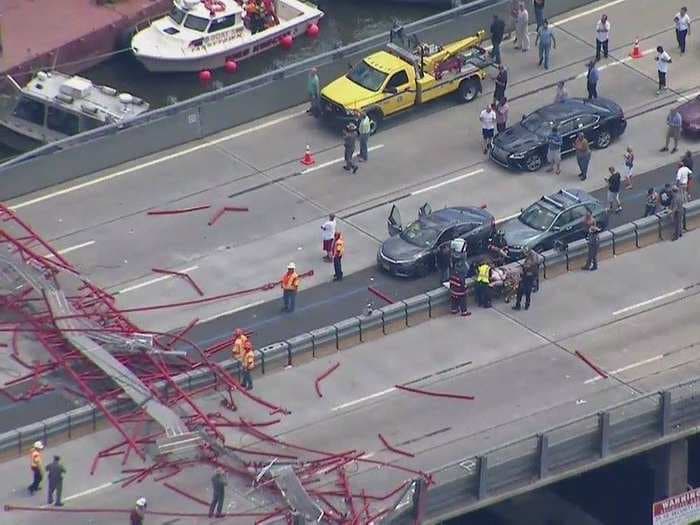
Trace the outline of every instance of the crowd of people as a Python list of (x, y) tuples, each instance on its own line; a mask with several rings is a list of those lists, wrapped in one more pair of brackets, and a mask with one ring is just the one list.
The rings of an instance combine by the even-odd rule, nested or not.
[(274, 3), (274, 0), (248, 0), (243, 6), (246, 15), (245, 20), (246, 27), (254, 34), (274, 26), (279, 23)]

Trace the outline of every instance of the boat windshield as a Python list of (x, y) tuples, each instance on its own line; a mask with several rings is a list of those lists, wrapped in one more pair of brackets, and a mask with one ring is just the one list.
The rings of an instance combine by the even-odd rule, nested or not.
[(544, 231), (548, 229), (556, 217), (556, 213), (549, 209), (543, 206), (539, 202), (533, 204), (520, 214), (519, 220), (526, 225), (532, 228), (540, 231)]
[(184, 27), (196, 31), (201, 32), (205, 31), (210, 21), (206, 18), (200, 17), (190, 14), (185, 18)]
[(172, 10), (170, 11), (169, 16), (177, 25), (181, 24), (186, 14), (183, 10), (176, 6), (173, 6)]
[(373, 91), (379, 91), (383, 85), (386, 78), (387, 78), (387, 74), (375, 69), (365, 62), (363, 61), (357, 64), (347, 76), (348, 79), (368, 90)]

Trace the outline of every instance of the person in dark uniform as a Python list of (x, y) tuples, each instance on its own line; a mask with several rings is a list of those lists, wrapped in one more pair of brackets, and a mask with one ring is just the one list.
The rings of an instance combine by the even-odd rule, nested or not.
[(528, 311), (531, 301), (531, 294), (533, 290), (537, 276), (538, 268), (539, 264), (535, 252), (529, 249), (523, 262), (521, 277), (517, 290), (516, 303), (513, 307), (513, 310), (520, 310), (523, 296), (525, 296), (525, 302), (524, 309)]
[(465, 277), (459, 272), (453, 272), (450, 278), (451, 312), (454, 314), (460, 313), (464, 317), (471, 315), (467, 308), (467, 290)]
[(439, 271), (440, 283), (444, 283), (450, 279), (450, 264), (451, 258), (450, 247), (448, 243), (445, 243), (440, 246), (436, 255), (436, 265)]
[(55, 495), (55, 506), (60, 507), (64, 505), (61, 501), (63, 477), (66, 472), (65, 467), (61, 464), (59, 456), (53, 456), (53, 462), (48, 465), (46, 469), (48, 476), (48, 504), (54, 503), (54, 493)]
[(211, 479), (213, 492), (212, 499), (209, 510), (209, 518), (213, 517), (216, 511), (216, 517), (221, 517), (223, 516), (222, 512), (224, 499), (224, 493), (227, 482), (223, 469), (218, 467)]
[(678, 186), (674, 185), (672, 188), (672, 197), (670, 209), (672, 214), (673, 224), (673, 232), (672, 241), (679, 239), (683, 234), (682, 220), (683, 210), (683, 201)]
[(593, 271), (597, 270), (597, 256), (599, 244), (598, 236), (600, 229), (597, 224), (597, 222), (590, 212), (588, 211), (584, 220), (587, 232), (588, 250), (586, 263), (582, 268), (582, 270), (588, 270)]
[(144, 525), (144, 521), (147, 503), (145, 498), (141, 497), (136, 502), (136, 506), (131, 510), (130, 515), (130, 525)]

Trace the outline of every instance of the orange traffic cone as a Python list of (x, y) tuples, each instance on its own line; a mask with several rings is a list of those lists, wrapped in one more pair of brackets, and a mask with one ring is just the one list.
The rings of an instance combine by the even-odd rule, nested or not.
[(315, 160), (310, 150), (310, 145), (306, 145), (305, 153), (301, 161), (302, 164), (307, 166), (311, 166), (315, 164)]
[(631, 53), (630, 52), (630, 57), (634, 59), (642, 58), (643, 57), (643, 53), (641, 52), (639, 42), (639, 38), (636, 38), (634, 42), (633, 49)]

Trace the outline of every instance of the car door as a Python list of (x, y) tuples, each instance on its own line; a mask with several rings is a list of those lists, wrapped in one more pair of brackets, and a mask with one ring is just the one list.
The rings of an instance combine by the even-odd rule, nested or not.
[(410, 90), (411, 86), (407, 71), (402, 69), (390, 76), (383, 89), (384, 94), (384, 98), (381, 104), (383, 110), (386, 115), (396, 112), (409, 107), (413, 105), (415, 97), (415, 92)]
[(600, 119), (599, 115), (588, 114), (582, 115), (577, 118), (577, 124), (579, 131), (583, 132), (589, 143), (594, 144), (597, 139), (600, 127)]
[(392, 207), (389, 215), (387, 221), (388, 232), (390, 236), (394, 236), (399, 234), (402, 230), (402, 224), (400, 212), (396, 205), (392, 205)]
[(577, 205), (563, 212), (555, 221), (553, 229), (556, 240), (565, 245), (582, 238), (585, 236), (584, 225), (584, 220), (587, 210), (584, 205)]
[(578, 131), (576, 124), (576, 119), (572, 118), (561, 122), (558, 128), (558, 132), (562, 138), (562, 147), (561, 151), (563, 155), (574, 150), (574, 144)]

